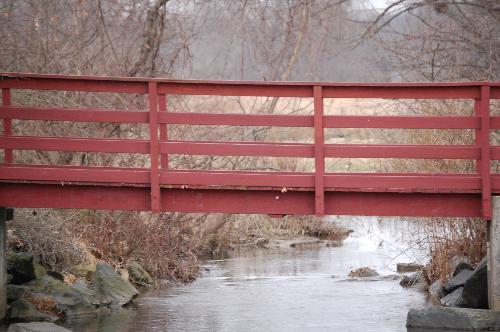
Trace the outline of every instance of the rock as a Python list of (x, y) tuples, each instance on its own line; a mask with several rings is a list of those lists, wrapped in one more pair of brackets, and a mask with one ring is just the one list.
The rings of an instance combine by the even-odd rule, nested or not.
[(25, 295), (30, 293), (30, 289), (28, 287), (20, 285), (7, 285), (6, 289), (7, 291), (7, 302), (10, 303), (21, 298)]
[(473, 272), (474, 271), (465, 269), (466, 270), (463, 270), (458, 274), (454, 277), (450, 279), (445, 283), (444, 288), (446, 293), (448, 294), (452, 292), (458, 288), (464, 286), (465, 283), (473, 273)]
[(62, 281), (64, 281), (64, 275), (56, 271), (47, 271), (47, 275), (53, 277), (55, 279)]
[(52, 296), (57, 305), (58, 309), (63, 312), (66, 318), (79, 317), (77, 318), (87, 317), (85, 318), (97, 316), (97, 308), (95, 296), (85, 283), (79, 281), (65, 289), (60, 289), (55, 291)]
[(410, 309), (407, 316), (407, 322), (406, 326), (409, 328), (432, 329), (460, 331), (500, 331), (500, 312), (485, 310), (461, 308), (455, 308), (436, 306), (428, 307), (415, 309), (415, 308)]
[(415, 272), (423, 269), (423, 265), (418, 264), (414, 263), (398, 263), (397, 266), (397, 272), (400, 273)]
[(368, 267), (363, 267), (349, 272), (349, 277), (374, 277), (379, 276), (379, 273), (372, 269)]
[(436, 280), (430, 285), (428, 290), (429, 294), (431, 300), (437, 303), (439, 303), (441, 298), (442, 298), (446, 295), (444, 289), (442, 282), (440, 280)]
[(136, 297), (139, 293), (129, 282), (122, 280), (119, 274), (109, 265), (102, 263), (98, 263), (96, 267), (96, 271), (94, 274), (94, 282), (96, 298), (99, 304), (114, 306), (121, 306), (127, 304)]
[(455, 271), (460, 264), (464, 263), (469, 265), (471, 264), (470, 260), (468, 256), (463, 256), (457, 255), (452, 257), (449, 263), (450, 265), (451, 271)]
[(127, 269), (120, 269), (119, 273), (121, 278), (125, 281), (129, 281), (130, 277), (130, 275)]
[(462, 297), (463, 291), (463, 287), (461, 287), (456, 289), (451, 293), (447, 295), (440, 300), (440, 302), (443, 306), (450, 307), (463, 307), (464, 305), (464, 301)]
[(8, 273), (12, 275), (11, 283), (16, 284), (22, 284), (30, 281), (34, 279), (42, 277), (46, 275), (46, 271), (44, 267), (40, 264), (38, 258), (32, 254), (28, 253), (24, 253), (15, 253), (11, 255), (7, 258), (7, 267)]
[(140, 265), (136, 262), (132, 262), (128, 264), (127, 269), (131, 279), (133, 282), (138, 284), (147, 286), (148, 285), (152, 285), (154, 282), (153, 278), (150, 276), (148, 272), (143, 269), (141, 265)]
[(39, 293), (43, 293), (52, 294), (55, 290), (62, 289), (67, 289), (69, 286), (59, 280), (53, 278), (49, 276), (44, 276), (44, 277), (33, 280), (25, 284), (25, 286), (29, 287), (32, 292)]
[(11, 324), (6, 332), (70, 332), (72, 331), (57, 325), (53, 323), (39, 322), (33, 322), (31, 323), (19, 323)]
[(55, 321), (60, 318), (56, 316), (49, 315), (45, 313), (40, 312), (35, 306), (35, 305), (28, 301), (24, 299), (20, 299), (11, 303), (10, 310), (9, 319), (13, 321), (20, 321), (24, 322), (37, 321)]
[(467, 263), (463, 262), (460, 262), (455, 268), (453, 273), (453, 277), (457, 276), (461, 271), (466, 270), (473, 270), (473, 267)]
[(84, 282), (78, 281), (74, 284), (70, 286), (58, 280), (48, 276), (34, 280), (26, 284), (33, 293), (40, 295), (49, 295), (57, 305), (58, 310), (64, 313), (65, 317), (72, 317), (79, 316), (83, 317), (96, 316), (97, 312), (97, 308), (96, 307), (97, 301), (93, 293)]
[(464, 285), (463, 295), (462, 295), (465, 303), (464, 305), (469, 308), (486, 309), (488, 308), (487, 264), (485, 258), (481, 262), (472, 273), (472, 274), (467, 280)]
[(409, 276), (404, 276), (402, 280), (400, 281), (400, 285), (405, 288), (414, 288), (422, 290), (424, 290), (426, 286), (425, 278), (424, 277), (422, 271), (419, 271)]
[(269, 243), (269, 239), (264, 238), (260, 238), (256, 240), (255, 245), (257, 247), (261, 248), (265, 248)]

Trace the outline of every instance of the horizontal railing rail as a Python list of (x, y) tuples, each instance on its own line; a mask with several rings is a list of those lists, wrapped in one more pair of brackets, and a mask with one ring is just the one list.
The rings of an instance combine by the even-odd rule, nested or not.
[[(4, 161), (0, 166), (0, 182), (32, 182), (110, 184), (121, 186), (149, 186), (151, 193), (151, 211), (162, 212), (162, 188), (171, 187), (259, 189), (314, 191), (314, 213), (322, 216), (325, 212), (325, 192), (376, 192), (481, 194), (482, 217), (491, 219), (491, 194), (500, 192), (500, 175), (491, 174), (491, 160), (500, 160), (500, 148), (490, 144), (490, 131), (500, 129), (500, 116), (490, 116), (490, 100), (500, 98), (500, 82), (426, 83), (373, 83), (272, 82), (234, 81), (189, 81), (148, 78), (124, 78), (0, 73), (1, 102), (0, 116), (3, 120), (3, 134), (0, 138), (0, 149), (4, 149)], [(166, 100), (169, 95), (250, 96), (311, 98), (314, 106), (313, 115), (269, 114), (199, 113), (168, 111)], [(470, 116), (458, 115), (435, 116), (381, 115), (325, 115), (323, 101), (327, 98), (437, 99), (474, 100), (474, 114)], [(424, 145), (392, 144), (333, 144), (325, 142), (324, 131), (329, 128), (401, 129), (435, 129), (474, 130), (475, 144)], [(167, 125), (251, 126), (311, 128), (314, 132), (312, 142), (297, 143), (247, 141), (182, 141), (167, 138)], [(463, 159), (476, 161), (476, 172), (463, 174), (387, 173), (329, 173), (325, 171), (325, 158)], [(18, 105), (12, 102), (12, 90), (37, 90), (95, 92), (148, 95), (147, 110), (61, 107), (41, 107)], [(196, 155), (307, 158), (314, 159), (314, 172), (270, 172), (203, 170), (173, 170), (168, 167), (168, 155)], [(62, 121), (131, 124), (145, 124), (149, 126), (149, 137), (144, 139), (31, 136), (14, 135), (12, 120)], [(15, 163), (13, 150), (150, 154), (150, 166), (143, 168), (125, 167), (36, 165)]]

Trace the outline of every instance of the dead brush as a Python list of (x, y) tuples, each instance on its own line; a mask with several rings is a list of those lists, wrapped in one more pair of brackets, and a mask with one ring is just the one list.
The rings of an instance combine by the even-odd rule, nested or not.
[(31, 303), (34, 304), (37, 310), (43, 313), (50, 314), (48, 315), (62, 316), (62, 312), (58, 309), (57, 304), (53, 298), (49, 296), (28, 296), (24, 298)]
[(477, 219), (447, 218), (432, 218), (423, 223), (422, 235), (426, 238), (430, 248), (430, 263), (425, 269), (426, 273), (426, 277), (430, 283), (437, 279), (446, 280), (453, 274), (453, 263), (457, 258), (467, 260), (470, 264), (475, 265), (481, 261), (486, 254), (486, 224), (483, 220)]
[(185, 234), (183, 224), (189, 217), (179, 216), (175, 219), (172, 214), (163, 214), (156, 216), (149, 213), (117, 212), (95, 212), (86, 222), (75, 225), (80, 229), (74, 233), (80, 233), (83, 240), (93, 252), (99, 253), (101, 259), (106, 261), (115, 266), (121, 266), (130, 260), (140, 261), (142, 266), (153, 276), (159, 278), (166, 278), (185, 282), (193, 280), (198, 272), (198, 262), (195, 252), (198, 242), (196, 237)]
[(345, 238), (350, 232), (320, 218), (288, 216), (281, 218), (272, 218), (265, 216), (250, 215), (246, 216), (231, 216), (229, 221), (218, 231), (218, 236), (219, 242), (224, 242), (227, 247), (252, 247), (257, 245), (261, 239), (289, 239), (309, 236), (327, 240), (340, 240)]

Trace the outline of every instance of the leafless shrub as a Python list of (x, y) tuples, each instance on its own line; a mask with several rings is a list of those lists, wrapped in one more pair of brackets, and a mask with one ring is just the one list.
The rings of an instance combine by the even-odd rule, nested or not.
[(122, 265), (129, 260), (139, 260), (145, 269), (155, 277), (184, 281), (190, 281), (196, 276), (198, 267), (195, 252), (197, 242), (186, 234), (182, 226), (183, 218), (174, 218), (168, 214), (157, 216), (147, 213), (115, 212), (96, 212), (85, 222), (74, 226), (79, 228), (83, 240), (98, 258), (105, 260), (116, 266)]
[(73, 225), (86, 217), (86, 211), (53, 211), (46, 209), (38, 209), (34, 210), (26, 209), (16, 209), (14, 221), (9, 223), (9, 228), (8, 245), (11, 250), (16, 251), (24, 251), (31, 252), (40, 258), (43, 263), (50, 269), (57, 270), (63, 270), (73, 265), (87, 263), (88, 252), (83, 244), (79, 239), (79, 235), (74, 233)]

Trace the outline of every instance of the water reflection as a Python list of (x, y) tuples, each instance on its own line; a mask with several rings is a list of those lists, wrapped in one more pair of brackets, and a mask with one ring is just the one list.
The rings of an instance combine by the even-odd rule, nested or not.
[[(389, 245), (379, 245), (379, 238), (370, 239), (361, 230), (353, 235), (342, 248), (321, 246), (301, 250), (292, 248), (273, 251), (260, 251), (225, 260), (208, 262), (204, 276), (189, 285), (169, 287), (155, 291), (139, 299), (134, 307), (93, 322), (71, 322), (67, 325), (75, 331), (279, 331), (405, 331), (406, 315), (410, 307), (425, 305), (424, 296), (418, 292), (402, 289), (396, 280), (382, 277), (375, 280), (360, 280), (350, 281), (347, 275), (351, 269), (363, 266), (370, 266), (386, 276), (392, 275), (397, 261), (410, 261), (405, 255), (400, 255), (394, 260), (395, 248)], [(376, 236), (383, 236), (389, 229), (401, 226), (401, 221), (395, 226), (393, 220), (377, 223), (380, 233)], [(350, 228), (360, 228), (354, 222)]]

